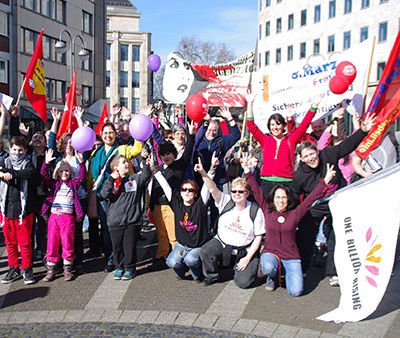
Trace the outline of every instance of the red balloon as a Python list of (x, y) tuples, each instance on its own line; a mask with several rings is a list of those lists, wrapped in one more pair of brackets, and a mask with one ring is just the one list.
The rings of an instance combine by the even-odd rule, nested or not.
[(348, 80), (350, 85), (353, 82), (356, 77), (357, 71), (356, 72), (356, 67), (351, 62), (347, 61), (344, 61), (339, 63), (335, 70), (336, 75), (342, 75), (346, 77)]
[(198, 122), (202, 121), (208, 112), (208, 105), (207, 101), (202, 95), (198, 94), (194, 94), (189, 97), (186, 102), (186, 109), (187, 113), (191, 120), (195, 121), (193, 122)]
[(343, 75), (337, 75), (333, 77), (332, 77), (329, 82), (329, 87), (332, 93), (337, 94), (342, 94), (346, 92), (350, 84), (348, 78)]

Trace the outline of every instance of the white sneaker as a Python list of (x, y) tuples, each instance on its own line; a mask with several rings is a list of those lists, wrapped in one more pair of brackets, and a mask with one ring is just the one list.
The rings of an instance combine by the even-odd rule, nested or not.
[(332, 276), (329, 281), (330, 285), (333, 286), (340, 286), (339, 279), (339, 277), (337, 276)]

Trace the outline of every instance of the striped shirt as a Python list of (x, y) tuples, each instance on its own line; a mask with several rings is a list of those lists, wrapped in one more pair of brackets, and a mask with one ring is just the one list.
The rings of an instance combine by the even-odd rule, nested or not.
[(57, 192), (52, 205), (51, 209), (51, 213), (60, 214), (73, 214), (73, 208), (74, 210), (73, 201), (73, 190), (70, 188), (64, 183), (62, 183), (58, 191)]

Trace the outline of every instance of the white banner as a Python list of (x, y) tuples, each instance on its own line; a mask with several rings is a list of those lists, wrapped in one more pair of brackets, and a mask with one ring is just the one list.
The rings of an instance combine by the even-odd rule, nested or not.
[[(353, 48), (341, 53), (334, 53), (329, 56), (318, 54), (313, 55), (294, 64), (288, 63), (283, 67), (271, 68), (267, 71), (262, 69), (253, 75), (253, 92), (258, 93), (254, 103), (254, 114), (255, 122), (263, 132), (267, 132), (267, 120), (272, 113), (280, 113), (284, 115), (287, 110), (287, 104), (292, 104), (294, 107), (296, 123), (300, 122), (309, 109), (313, 98), (321, 93), (325, 93), (325, 97), (320, 106), (314, 120), (320, 119), (329, 115), (336, 110), (341, 102), (346, 106), (351, 105), (347, 109), (352, 113), (356, 110), (361, 113), (363, 100), (366, 88), (367, 75), (372, 49), (372, 39), (368, 39)], [(343, 61), (351, 61), (357, 69), (357, 76), (346, 92), (340, 95), (333, 94), (329, 89), (329, 79), (335, 75), (336, 66)]]
[(393, 266), (400, 222), (400, 163), (392, 167), (353, 184), (339, 191), (333, 195), (329, 205), (333, 218), (333, 224), (336, 238), (335, 257), (335, 263), (339, 278), (341, 295), (339, 307), (336, 309), (317, 318), (318, 320), (341, 322), (354, 322), (362, 320), (374, 312), (379, 304), (386, 290), (391, 274)]

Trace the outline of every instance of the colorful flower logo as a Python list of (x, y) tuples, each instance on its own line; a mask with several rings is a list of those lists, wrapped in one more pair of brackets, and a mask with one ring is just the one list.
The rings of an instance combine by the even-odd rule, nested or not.
[(377, 283), (373, 276), (379, 276), (379, 267), (377, 266), (381, 261), (381, 257), (376, 254), (382, 247), (382, 245), (380, 244), (375, 244), (378, 237), (377, 235), (373, 240), (371, 240), (372, 236), (372, 230), (373, 229), (369, 228), (366, 234), (366, 242), (369, 243), (371, 248), (366, 257), (365, 260), (375, 265), (365, 265), (365, 267), (372, 276), (371, 277), (367, 276), (366, 277), (368, 283), (374, 287), (377, 287)]

